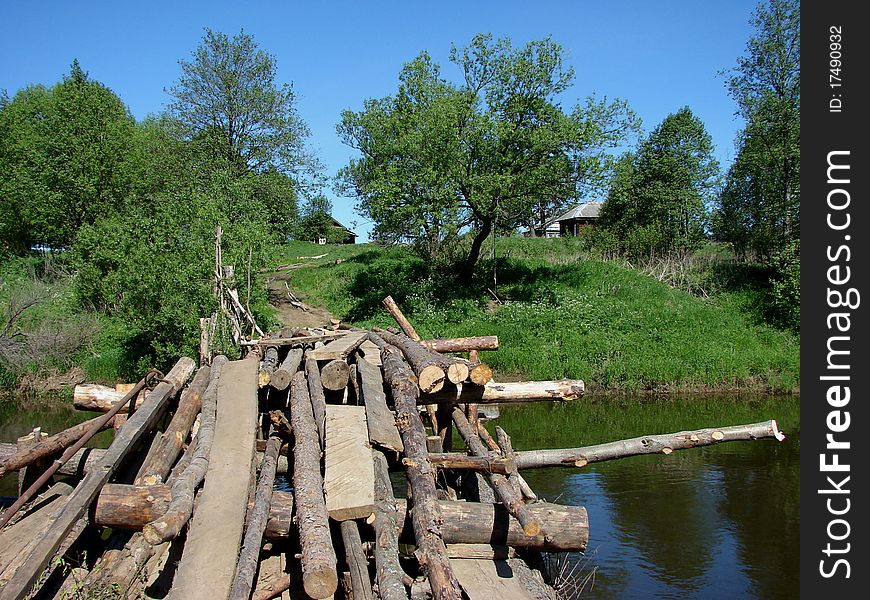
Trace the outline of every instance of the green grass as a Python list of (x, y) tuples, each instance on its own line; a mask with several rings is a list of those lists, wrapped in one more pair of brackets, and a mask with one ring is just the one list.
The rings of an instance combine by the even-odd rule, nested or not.
[(782, 392), (795, 390), (799, 385), (799, 337), (764, 324), (751, 307), (752, 289), (723, 288), (706, 300), (673, 288), (620, 264), (591, 258), (579, 240), (565, 239), (549, 240), (501, 239), (496, 250), (496, 261), (480, 265), (489, 279), (496, 263), (499, 305), (485, 289), (493, 284), (483, 278), (472, 287), (458, 288), (451, 279), (401, 247), (387, 250), (371, 245), (347, 246), (295, 246), (284, 254), (313, 255), (330, 252), (313, 266), (291, 272), (291, 286), (307, 302), (320, 305), (360, 327), (393, 325), (379, 301), (391, 293), (423, 337), (448, 337), (492, 334), (500, 337), (500, 350), (482, 356), (502, 378), (554, 379), (563, 377), (584, 379), (590, 391), (651, 391), (748, 390)]

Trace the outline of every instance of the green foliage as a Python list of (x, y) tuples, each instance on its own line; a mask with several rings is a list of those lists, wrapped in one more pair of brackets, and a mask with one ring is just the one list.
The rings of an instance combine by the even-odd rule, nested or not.
[(296, 239), (307, 241), (316, 241), (323, 239), (330, 243), (339, 243), (344, 239), (343, 231), (334, 226), (334, 220), (332, 216), (332, 204), (324, 195), (318, 195), (309, 199), (302, 208), (300, 217), (294, 230)]
[(797, 332), (800, 327), (800, 239), (796, 238), (773, 256), (773, 266), (777, 275), (773, 278), (772, 300), (771, 304), (774, 312), (774, 318), (785, 326)]
[(613, 232), (620, 239), (621, 250), (630, 257), (641, 257), (659, 253), (682, 252), (695, 249), (704, 238), (707, 221), (707, 204), (711, 202), (718, 172), (718, 164), (713, 155), (712, 141), (703, 124), (687, 106), (664, 119), (641, 145), (636, 155), (626, 154), (618, 161), (607, 202), (603, 204), (600, 226)]
[(0, 245), (17, 254), (27, 253), (32, 246), (66, 247), (73, 241), (79, 228), (120, 207), (131, 183), (126, 164), (134, 123), (125, 106), (113, 92), (98, 82), (90, 80), (75, 60), (62, 82), (49, 89), (39, 86), (24, 88), (0, 109)]
[(309, 132), (295, 110), (296, 97), (290, 85), (276, 83), (277, 67), (275, 58), (258, 47), (252, 36), (242, 31), (230, 39), (226, 34), (206, 28), (202, 41), (193, 54), (192, 61), (180, 61), (182, 75), (169, 91), (173, 98), (168, 110), (178, 121), (186, 137), (199, 143), (208, 150), (213, 161), (224, 161), (230, 167), (260, 172), (272, 169), (287, 174), (295, 172), (303, 162), (303, 141)]
[(565, 113), (556, 100), (572, 83), (574, 70), (564, 64), (563, 48), (550, 38), (534, 41), (516, 50), (507, 38), (494, 41), (491, 35), (477, 34), (469, 46), (451, 51), (451, 59), (463, 72), (464, 82), (458, 85), (441, 77), (439, 67), (425, 51), (403, 67), (396, 95), (366, 101), (361, 112), (344, 111), (338, 131), (344, 142), (362, 154), (339, 173), (345, 190), (358, 198), (359, 213), (374, 221), (374, 238), (389, 242), (408, 240), (430, 258), (455, 248), (461, 233), (470, 228), (473, 234), (468, 249), (463, 252), (462, 275), (468, 280), (478, 260), (483, 242), (494, 229), (509, 229), (532, 222), (537, 211), (561, 206), (577, 196), (579, 188), (599, 183), (609, 163), (606, 150), (622, 142), (638, 123), (624, 101), (609, 102), (593, 98)]

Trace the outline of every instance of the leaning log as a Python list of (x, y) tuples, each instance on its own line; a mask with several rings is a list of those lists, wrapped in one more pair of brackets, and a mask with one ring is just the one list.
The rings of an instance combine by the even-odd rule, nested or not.
[(96, 469), (88, 473), (69, 497), (64, 507), (37, 547), (32, 550), (25, 562), (0, 593), (0, 600), (8, 600), (21, 597), (29, 591), (51, 559), (83, 516), (103, 486), (114, 473), (123, 460), (147, 431), (151, 430), (162, 415), (170, 399), (191, 375), (195, 367), (195, 360), (183, 356), (176, 364), (164, 380), (148, 394), (143, 404), (130, 418), (111, 445)]
[(323, 491), (323, 478), (320, 470), (321, 450), (305, 373), (297, 372), (291, 381), (290, 406), (291, 420), (295, 439), (293, 481), (298, 513), (299, 534), (301, 545), (301, 560), (304, 589), (309, 596), (318, 599), (330, 597), (337, 589), (338, 579), (336, 566), (337, 560), (331, 541), (328, 519)]
[(162, 483), (165, 479), (182, 450), (184, 443), (197, 416), (200, 412), (202, 404), (202, 396), (210, 381), (211, 367), (205, 366), (199, 369), (190, 384), (182, 393), (172, 418), (165, 431), (160, 435), (152, 446), (134, 481), (137, 484), (147, 484)]
[[(521, 524), (525, 533), (529, 535), (538, 535), (541, 530), (541, 522), (537, 520), (529, 510), (522, 498), (515, 490), (506, 476), (490, 473), (487, 477), (498, 497), (506, 507), (511, 515), (515, 517)], [(473, 454), (479, 456), (486, 456), (488, 452), (479, 438), (472, 430), (463, 410), (457, 407), (453, 412), (453, 420), (460, 434)]]
[(293, 375), (299, 369), (303, 356), (303, 352), (302, 348), (290, 348), (285, 358), (280, 365), (272, 374), (269, 383), (271, 387), (280, 391), (286, 390), (289, 386)]
[(210, 452), (214, 436), (216, 414), (217, 390), (223, 368), (227, 361), (226, 356), (220, 355), (212, 360), (210, 383), (203, 396), (197, 446), (190, 464), (172, 486), (172, 501), (165, 514), (158, 518), (151, 519), (148, 525), (144, 527), (143, 533), (148, 542), (154, 545), (168, 541), (178, 536), (193, 512), (195, 491), (205, 476), (208, 466)]
[[(445, 500), (436, 502), (443, 520), (440, 526), (443, 539), (446, 543), (490, 544), (549, 551), (582, 551), (588, 542), (588, 517), (585, 507), (559, 505), (541, 502), (527, 506), (533, 515), (547, 527), (547, 538), (541, 533), (534, 536), (527, 535), (501, 504)], [(100, 526), (136, 529), (144, 524), (143, 512), (152, 516), (158, 514), (169, 501), (170, 491), (167, 485), (147, 486), (135, 486), (119, 484), (107, 484), (98, 498), (93, 511), (93, 522)], [(270, 540), (285, 540), (296, 526), (293, 522), (294, 498), (291, 493), (274, 491), (264, 536)], [(397, 531), (400, 541), (414, 543), (415, 535), (412, 516), (408, 514), (406, 499), (395, 499)]]
[(439, 600), (449, 598), (460, 600), (461, 590), (449, 562), (444, 541), (441, 536), (441, 525), (443, 520), (437, 500), (434, 476), (435, 471), (428, 459), (425, 430), (416, 406), (418, 391), (411, 368), (402, 360), (400, 351), (392, 346), (384, 346), (381, 356), (386, 380), (389, 384), (396, 409), (396, 420), (405, 450), (405, 469), (413, 500), (412, 522), (418, 549), (418, 558), (428, 578), (434, 597)]
[(421, 396), (418, 400), (419, 404), (450, 402), (473, 403), (500, 403), (525, 402), (547, 400), (555, 401), (576, 399), (584, 394), (585, 386), (583, 380), (562, 380), (558, 381), (542, 381), (501, 383), (489, 382), (484, 386), (463, 384), (461, 392), (457, 398), (455, 392), (443, 392)]
[(476, 337), (472, 337), (441, 339), (420, 340), (420, 343), (425, 347), (431, 350), (441, 353), (453, 353), (486, 350), (497, 350), (499, 347), (499, 341), (497, 336), (480, 336)]
[(421, 339), (414, 328), (402, 312), (393, 298), (389, 295), (382, 300), (383, 305), (400, 326), (406, 335), (413, 340), (419, 340)]
[(420, 390), (425, 393), (434, 393), (443, 389), (446, 378), (445, 370), (442, 366), (442, 358), (424, 348), (417, 342), (406, 336), (392, 334), (388, 331), (376, 327), (373, 332), (387, 343), (399, 348), (416, 376)]
[(374, 557), (379, 596), (383, 600), (407, 600), (408, 596), (403, 585), (404, 572), (400, 564), (398, 550), (398, 530), (396, 505), (386, 459), (380, 451), (372, 451), (375, 473), (375, 508), (373, 526), (375, 532)]
[[(42, 439), (28, 448), (18, 451), (13, 444), (9, 444), (7, 449), (0, 452), (0, 477), (9, 472), (19, 470), (39, 460), (49, 457), (62, 451), (76, 443), (89, 429), (103, 417), (101, 416), (68, 428), (58, 433)], [(112, 427), (113, 420), (111, 419), (105, 423), (105, 428)], [(11, 453), (7, 453), (9, 448), (16, 449)]]

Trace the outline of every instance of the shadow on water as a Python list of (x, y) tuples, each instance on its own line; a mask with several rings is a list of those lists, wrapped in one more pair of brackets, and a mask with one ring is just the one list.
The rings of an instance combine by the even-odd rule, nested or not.
[(659, 455), (642, 456), (595, 464), (581, 470), (558, 468), (530, 471), (523, 474), (537, 494), (555, 502), (586, 506), (589, 512), (590, 536), (586, 569), (597, 568), (593, 589), (583, 592), (582, 598), (793, 598), (798, 596), (799, 496), (799, 398), (781, 398), (655, 400), (621, 399), (504, 408), (496, 422), (512, 436), (516, 449), (581, 446), (650, 434), (760, 422), (775, 418), (788, 437), (781, 443), (771, 440), (729, 443)]

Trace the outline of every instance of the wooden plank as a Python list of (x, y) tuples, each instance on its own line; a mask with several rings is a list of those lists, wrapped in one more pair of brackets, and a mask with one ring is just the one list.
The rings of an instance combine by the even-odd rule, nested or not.
[(404, 452), (404, 445), (395, 423), (395, 416), (387, 406), (381, 370), (363, 358), (356, 363), (361, 382), (361, 390), (365, 407), (365, 412), (369, 439), (371, 443), (395, 451)]
[(242, 536), (256, 446), (258, 362), (247, 359), (225, 363), (222, 369), (217, 392), (217, 410), (214, 435), (203, 489), (191, 523), (171, 595), (177, 598), (210, 600), (227, 597), (231, 586)]
[(318, 342), (326, 342), (343, 337), (349, 332), (345, 331), (336, 331), (321, 334), (292, 337), (265, 338), (248, 341), (242, 341), (239, 345), (246, 346), (288, 346), (293, 347), (312, 346)]
[(370, 448), (366, 441), (368, 437), (365, 407), (345, 405), (327, 405), (324, 490), (327, 512), (331, 518), (339, 521), (369, 517), (374, 511), (374, 466)]
[(531, 600), (531, 596), (513, 572), (509, 564), (503, 560), (467, 559), (450, 559), (450, 563), (461, 586), (470, 600), (488, 600), (495, 598), (502, 600)]
[(361, 331), (351, 331), (342, 337), (309, 352), (308, 357), (312, 358), (319, 361), (325, 360), (346, 359), (352, 351), (364, 342), (369, 332)]
[(362, 359), (367, 361), (371, 364), (377, 366), (381, 366), (382, 364), (380, 355), (380, 351), (376, 345), (370, 340), (366, 338), (359, 347)]
[(168, 404), (169, 400), (191, 375), (196, 363), (190, 358), (182, 357), (162, 382), (151, 391), (142, 405), (129, 419), (110, 446), (96, 468), (88, 472), (73, 492), (40, 542), (29, 554), (24, 562), (0, 593), (0, 599), (7, 600), (22, 598), (27, 594), (68, 536), (76, 531), (81, 532), (76, 526), (83, 517), (103, 486), (144, 435), (155, 426)]

